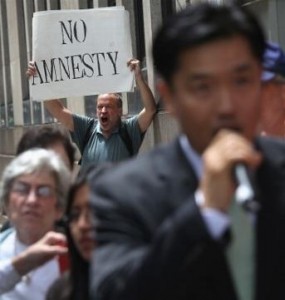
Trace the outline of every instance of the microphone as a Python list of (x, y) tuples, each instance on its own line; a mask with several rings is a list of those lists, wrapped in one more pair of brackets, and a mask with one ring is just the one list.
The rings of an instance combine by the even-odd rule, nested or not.
[(255, 196), (255, 194), (252, 183), (251, 182), (249, 174), (248, 169), (245, 164), (241, 163), (239, 163), (235, 165), (234, 170), (234, 176), (237, 186), (235, 193), (235, 199), (241, 206), (247, 210), (252, 212), (256, 212), (260, 208), (259, 203), (258, 203), (254, 200)]

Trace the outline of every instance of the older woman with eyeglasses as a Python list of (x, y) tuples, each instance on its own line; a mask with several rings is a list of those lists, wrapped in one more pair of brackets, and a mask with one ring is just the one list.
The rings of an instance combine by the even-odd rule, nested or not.
[(60, 266), (56, 255), (66, 253), (65, 238), (62, 234), (53, 232), (56, 221), (61, 219), (65, 204), (65, 199), (70, 183), (70, 172), (57, 154), (51, 150), (39, 149), (34, 149), (25, 152), (14, 159), (5, 169), (2, 178), (2, 185), (0, 191), (0, 198), (13, 227), (0, 234), (0, 299), (19, 299), (40, 300), (45, 299), (46, 292), (49, 287), (60, 275)]

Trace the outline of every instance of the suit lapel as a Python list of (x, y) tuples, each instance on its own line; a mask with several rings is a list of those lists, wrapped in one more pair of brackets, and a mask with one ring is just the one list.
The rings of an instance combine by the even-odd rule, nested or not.
[[(182, 150), (178, 138), (168, 146), (167, 151), (163, 151), (160, 156), (157, 156), (155, 163), (158, 174), (161, 180), (167, 181), (167, 185), (172, 186), (169, 190), (175, 192), (172, 196), (174, 199), (173, 203), (178, 206), (185, 198), (189, 199), (190, 195), (194, 193), (198, 186), (198, 180), (192, 167), (186, 158)], [(179, 195), (176, 194), (179, 193)]]

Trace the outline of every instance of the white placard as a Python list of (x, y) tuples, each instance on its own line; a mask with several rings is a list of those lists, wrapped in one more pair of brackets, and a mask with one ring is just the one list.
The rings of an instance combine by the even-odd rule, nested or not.
[(127, 62), (132, 56), (129, 16), (128, 12), (122, 7), (78, 10), (67, 10), (36, 12), (33, 17), (33, 58), (38, 75), (30, 78), (30, 95), (33, 100), (40, 100), (89, 95), (112, 92), (125, 92), (133, 90), (134, 76), (127, 66)]

